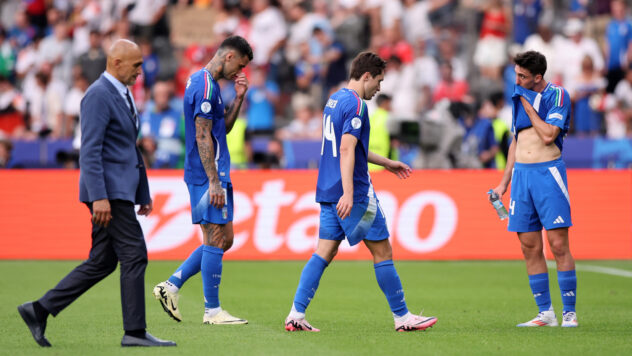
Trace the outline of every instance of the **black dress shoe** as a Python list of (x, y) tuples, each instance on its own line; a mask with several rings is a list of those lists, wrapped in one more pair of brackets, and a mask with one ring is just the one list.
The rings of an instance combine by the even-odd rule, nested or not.
[(22, 318), (29, 328), (31, 332), (33, 337), (38, 344), (43, 347), (50, 347), (51, 345), (44, 335), (46, 327), (46, 321), (40, 322), (42, 321), (37, 320), (36, 314), (32, 302), (28, 302), (21, 305), (17, 308)]
[(129, 335), (124, 335), (120, 345), (124, 347), (139, 346), (176, 346), (176, 343), (172, 341), (164, 340), (159, 339), (151, 335), (150, 333), (146, 332), (144, 337), (137, 337)]

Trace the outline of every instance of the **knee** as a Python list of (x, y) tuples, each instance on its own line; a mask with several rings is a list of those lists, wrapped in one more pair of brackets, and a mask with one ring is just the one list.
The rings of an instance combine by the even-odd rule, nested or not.
[(374, 256), (374, 262), (378, 263), (383, 261), (392, 260), (392, 249), (390, 245), (390, 243), (388, 246), (375, 252)]
[(234, 240), (232, 236), (231, 238), (226, 238), (224, 241), (223, 249), (225, 252), (229, 250), (233, 245)]
[(529, 243), (522, 243), (521, 246), (522, 251), (524, 256), (527, 257), (535, 256), (540, 255), (543, 253), (542, 246), (541, 244)]
[(567, 244), (562, 241), (556, 241), (550, 244), (551, 250), (551, 251), (554, 255), (559, 257), (567, 255), (570, 252)]
[(326, 249), (318, 248), (317, 247), (316, 254), (326, 260), (328, 263), (332, 261), (337, 254), (338, 252), (338, 247), (335, 248), (330, 249)]

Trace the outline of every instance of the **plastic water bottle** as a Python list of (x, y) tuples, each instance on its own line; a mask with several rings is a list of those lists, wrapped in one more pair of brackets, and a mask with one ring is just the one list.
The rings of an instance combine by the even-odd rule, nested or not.
[(508, 216), (508, 212), (506, 208), (504, 206), (498, 195), (491, 189), (488, 192), (489, 197), (490, 195), (490, 200), (500, 219), (501, 220), (505, 220)]

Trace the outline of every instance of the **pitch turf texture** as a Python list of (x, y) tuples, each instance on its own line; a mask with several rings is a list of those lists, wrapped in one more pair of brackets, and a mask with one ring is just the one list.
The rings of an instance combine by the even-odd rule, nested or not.
[[(181, 291), (180, 306), (184, 320), (180, 324), (168, 317), (150, 293), (154, 285), (168, 277), (177, 266), (177, 262), (150, 261), (146, 276), (146, 300), (148, 331), (159, 337), (176, 341), (177, 348), (123, 349), (119, 346), (122, 333), (118, 270), (86, 293), (56, 318), (49, 318), (46, 335), (53, 345), (52, 349), (43, 349), (36, 345), (16, 309), (19, 304), (40, 297), (79, 262), (25, 261), (1, 261), (0, 268), (2, 277), (0, 335), (0, 355), (110, 355), (119, 354), (142, 355), (450, 355), (474, 354), (525, 355), (543, 354), (602, 355), (632, 355), (632, 261), (579, 261), (578, 266), (599, 266), (628, 271), (627, 277), (578, 269), (579, 288), (578, 292), (579, 328), (515, 328), (516, 323), (527, 321), (536, 315), (536, 310), (528, 285), (524, 265), (521, 261), (498, 262), (396, 262), (411, 312), (437, 316), (440, 321), (426, 332), (395, 333), (387, 303), (375, 280), (372, 264), (367, 261), (350, 262), (336, 261), (326, 270), (315, 299), (308, 310), (308, 319), (321, 333), (285, 332), (283, 327), (304, 262), (247, 262), (225, 261), (220, 296), (224, 308), (235, 315), (250, 320), (248, 325), (211, 326), (202, 324), (203, 303), (201, 276), (194, 276)], [(554, 270), (550, 270), (553, 303), (560, 319), (561, 301)]]

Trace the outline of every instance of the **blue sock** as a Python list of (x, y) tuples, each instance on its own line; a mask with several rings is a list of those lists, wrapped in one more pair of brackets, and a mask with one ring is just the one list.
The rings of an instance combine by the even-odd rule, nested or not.
[(540, 312), (546, 311), (550, 309), (551, 305), (551, 301), (549, 287), (549, 282), (548, 273), (540, 273), (542, 274), (529, 275), (529, 283), (537, 305), (538, 305)]
[(395, 268), (392, 259), (375, 264), (374, 266), (376, 277), (378, 284), (385, 295), (389, 304), (392, 313), (400, 317), (406, 315), (408, 311), (405, 301), (403, 288), (399, 277)]
[(569, 271), (558, 271), (558, 282), (560, 289), (562, 298), (563, 306), (563, 311), (575, 311), (577, 283), (576, 273), (574, 269)]
[(304, 313), (309, 304), (313, 298), (317, 289), (323, 273), (328, 264), (325, 259), (314, 253), (309, 260), (302, 271), (297, 290), (294, 299), (294, 306), (299, 313)]
[(178, 268), (172, 276), (168, 279), (171, 283), (179, 288), (191, 277), (201, 271), (201, 264), (203, 252), (203, 244), (199, 247), (190, 254), (190, 255)]
[(219, 286), (221, 281), (222, 267), (223, 249), (216, 247), (205, 245), (203, 247), (203, 253), (201, 263), (201, 271), (203, 283), (203, 289), (205, 301), (205, 308), (216, 308), (220, 306), (219, 299)]

